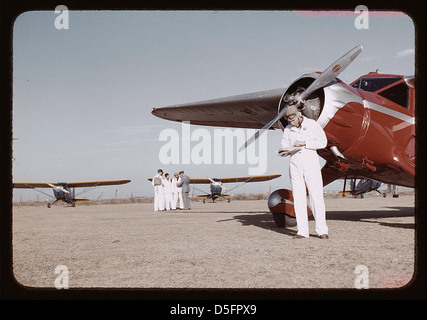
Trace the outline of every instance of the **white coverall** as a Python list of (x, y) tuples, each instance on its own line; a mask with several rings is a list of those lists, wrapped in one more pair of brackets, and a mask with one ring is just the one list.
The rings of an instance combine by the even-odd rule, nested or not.
[(172, 180), (171, 185), (172, 185), (171, 190), (172, 188), (172, 203), (171, 208), (175, 210), (178, 204), (178, 199), (179, 201), (179, 208), (182, 209), (184, 208), (183, 204), (182, 191), (182, 187), (178, 187), (177, 184), (179, 180), (180, 182), (180, 177), (178, 177), (178, 179), (174, 177)]
[(289, 170), (293, 192), (294, 202), (294, 206), (298, 229), (298, 234), (308, 238), (309, 234), (308, 219), (307, 210), (307, 200), (306, 185), (308, 190), (310, 199), (310, 206), (314, 216), (316, 225), (315, 230), (318, 235), (328, 234), (328, 228), (326, 223), (324, 197), (323, 196), (323, 184), (319, 159), (316, 150), (326, 147), (327, 143), (327, 138), (321, 126), (315, 120), (309, 119), (303, 116), (303, 120), (299, 128), (293, 126), (289, 124), (284, 130), (281, 144), (282, 148), (291, 149), (296, 141), (305, 141), (306, 145), (299, 151), (291, 156)]
[[(152, 180), (152, 184), (154, 187), (154, 211), (164, 210), (165, 208), (165, 200), (163, 186), (163, 182), (164, 178), (160, 174), (156, 174), (153, 178)], [(154, 185), (154, 178), (157, 178), (155, 177), (160, 177), (162, 181), (162, 184), (157, 186)]]
[(165, 178), (163, 181), (163, 187), (164, 185), (163, 191), (164, 189), (165, 204), (166, 210), (170, 210), (171, 206), (172, 198), (172, 192), (171, 181)]

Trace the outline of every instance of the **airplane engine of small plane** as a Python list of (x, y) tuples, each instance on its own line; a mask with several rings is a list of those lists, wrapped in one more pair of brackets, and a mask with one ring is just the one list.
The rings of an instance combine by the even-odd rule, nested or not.
[(211, 194), (216, 195), (220, 195), (222, 193), (222, 189), (221, 185), (218, 184), (218, 185), (212, 183), (210, 187)]
[(56, 199), (66, 199), (66, 195), (67, 195), (64, 191), (57, 189), (53, 189), (53, 192)]
[[(74, 192), (70, 192), (70, 189), (68, 188), (66, 183), (57, 183), (57, 187), (52, 185), (54, 195), (56, 199), (54, 203), (55, 203), (60, 200), (69, 203), (73, 206), (75, 206), (74, 197)], [(50, 208), (52, 204), (50, 202), (47, 207)]]
[[(302, 92), (310, 86), (318, 76), (320, 74), (314, 73), (305, 75), (297, 80), (289, 86), (282, 96), (279, 103), (278, 110), (278, 114), (284, 107), (292, 105), (297, 104), (299, 98)], [(323, 88), (320, 88), (309, 95), (298, 107), (302, 114), (306, 117), (312, 119), (317, 120), (322, 112), (325, 98)], [(278, 120), (279, 126), (283, 129), (288, 125), (287, 121), (284, 117)]]

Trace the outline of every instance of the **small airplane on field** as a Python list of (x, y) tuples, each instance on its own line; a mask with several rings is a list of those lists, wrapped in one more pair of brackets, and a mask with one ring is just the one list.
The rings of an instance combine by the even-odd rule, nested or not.
[[(286, 89), (282, 88), (223, 98), (153, 109), (152, 114), (163, 119), (200, 125), (260, 129), (239, 149), (241, 150), (257, 139), (267, 129), (283, 129), (289, 124), (283, 115), (289, 106), (296, 106), (305, 117), (316, 120), (325, 131), (328, 141), (327, 147), (317, 152), (326, 162), (322, 170), (323, 182), (325, 186), (334, 181), (349, 176), (356, 176), (388, 184), (414, 188), (415, 184), (415, 76), (410, 76), (372, 72), (363, 75), (348, 85), (337, 77), (363, 51), (360, 45), (349, 51), (323, 71), (306, 74), (297, 79)], [(283, 215), (294, 217), (292, 191), (279, 188), (287, 192), (272, 192), (268, 201), (269, 208), (277, 225), (283, 226)]]
[[(90, 201), (87, 199), (76, 199), (75, 189), (80, 187), (89, 188), (84, 190), (77, 195), (87, 192), (91, 189), (101, 186), (110, 185), (119, 185), (128, 183), (132, 180), (106, 180), (104, 181), (96, 181), (74, 182), (63, 182), (53, 183), (43, 182), (39, 183), (15, 182), (13, 184), (13, 188), (29, 188), (55, 199), (55, 201), (51, 203), (48, 203), (47, 207), (49, 208), (58, 201), (64, 202), (69, 204), (73, 207), (75, 207), (75, 204)], [(38, 188), (53, 188), (54, 197), (42, 191), (35, 189)]]
[[(197, 195), (197, 197), (203, 199), (203, 203), (211, 199), (214, 203), (216, 199), (221, 198), (225, 199), (230, 203), (230, 194), (226, 194), (222, 192), (228, 192), (241, 186), (246, 183), (253, 182), (261, 182), (270, 180), (275, 179), (281, 176), (280, 174), (276, 174), (272, 175), (246, 176), (239, 177), (217, 178), (190, 178), (190, 184), (210, 184), (210, 193), (194, 188), (199, 191), (206, 193), (206, 195)], [(223, 186), (224, 183), (241, 183), (240, 185), (236, 186), (231, 189), (228, 189)], [(152, 177), (147, 180), (152, 181)]]
[[(210, 193), (200, 190), (196, 189), (196, 190), (207, 193), (205, 195), (197, 195), (197, 197), (203, 199), (203, 203), (210, 199), (211, 199), (214, 203), (216, 199), (221, 198), (225, 199), (230, 203), (230, 194), (224, 194), (223, 192), (229, 192), (241, 186), (246, 183), (253, 182), (260, 182), (275, 179), (281, 176), (282, 175), (278, 174), (273, 175), (247, 176), (240, 177), (220, 178), (202, 178), (190, 179), (190, 183), (197, 184), (210, 184)], [(223, 186), (224, 183), (239, 183), (240, 181), (240, 185), (236, 186), (231, 189), (228, 189)]]
[(346, 182), (348, 178), (348, 177), (344, 180), (344, 184), (343, 191), (338, 192), (343, 196), (350, 195), (355, 197), (360, 196), (362, 199), (366, 193), (373, 191), (375, 191), (379, 193), (384, 197), (386, 197), (386, 193), (384, 193), (378, 190), (378, 188), (382, 185), (381, 182), (369, 179), (360, 179), (360, 180), (356, 185), (356, 178), (352, 178), (351, 181), (350, 186), (351, 184), (351, 190), (346, 190)]
[(382, 192), (378, 189), (381, 187), (382, 183), (374, 180), (368, 179), (362, 179), (356, 184), (356, 177), (350, 177), (351, 182), (351, 190), (346, 190), (346, 181), (349, 177), (346, 177), (344, 180), (343, 190), (339, 192), (343, 197), (349, 195), (356, 197), (359, 196), (363, 199), (368, 192), (375, 191), (382, 195), (384, 197), (391, 193), (393, 198), (398, 198), (399, 195), (396, 189), (396, 185), (392, 185), (388, 184), (387, 192)]

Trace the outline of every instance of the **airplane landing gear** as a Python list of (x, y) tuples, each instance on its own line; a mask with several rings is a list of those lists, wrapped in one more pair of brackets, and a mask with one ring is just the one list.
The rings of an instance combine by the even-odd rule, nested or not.
[(296, 218), (291, 217), (283, 213), (273, 213), (273, 219), (277, 227), (281, 228), (290, 227), (295, 227), (296, 225)]

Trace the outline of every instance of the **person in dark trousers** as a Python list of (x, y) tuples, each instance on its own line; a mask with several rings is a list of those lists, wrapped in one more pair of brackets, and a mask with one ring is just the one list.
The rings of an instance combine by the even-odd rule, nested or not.
[(191, 205), (189, 197), (190, 189), (190, 177), (184, 174), (184, 171), (180, 171), (179, 174), (181, 178), (181, 182), (177, 184), (178, 187), (182, 187), (182, 194), (184, 205), (184, 210), (189, 210), (191, 209)]

